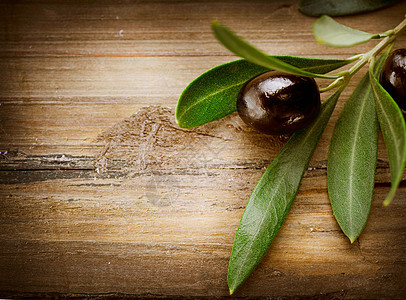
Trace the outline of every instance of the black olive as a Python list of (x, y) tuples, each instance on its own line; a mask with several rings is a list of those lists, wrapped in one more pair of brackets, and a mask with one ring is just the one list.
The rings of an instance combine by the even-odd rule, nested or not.
[(391, 53), (385, 62), (381, 73), (380, 80), (381, 84), (392, 97), (401, 109), (406, 110), (406, 49), (397, 49)]
[(237, 100), (237, 106), (238, 112), (243, 121), (260, 131), (264, 133), (277, 135), (284, 134), (289, 134), (304, 128), (314, 121), (320, 111), (321, 102), (318, 87), (313, 78), (304, 77), (275, 71), (271, 71), (260, 75), (252, 79), (245, 84), (240, 91)]

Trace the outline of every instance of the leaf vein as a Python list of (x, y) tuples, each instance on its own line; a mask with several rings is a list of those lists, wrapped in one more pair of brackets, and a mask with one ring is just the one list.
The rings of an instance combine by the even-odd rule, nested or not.
[(392, 127), (392, 123), (387, 120), (389, 120), (388, 115), (387, 115), (381, 102), (382, 101), (377, 101), (381, 109), (381, 111), (384, 115), (385, 117), (385, 121), (390, 129), (390, 130), (392, 134), (391, 136), (395, 138), (391, 139), (394, 141), (396, 150), (397, 157), (397, 161), (400, 165), (402, 163), (401, 159), (399, 162), (399, 159), (401, 156), (400, 150), (399, 143), (398, 139), (396, 137), (396, 133), (393, 126)]
[(362, 121), (361, 115), (362, 116), (366, 107), (367, 102), (367, 98), (369, 97), (371, 91), (369, 88), (368, 90), (364, 95), (362, 102), (361, 108), (359, 111), (359, 116), (357, 119), (354, 136), (354, 140), (352, 144), (351, 151), (350, 163), (349, 186), (349, 196), (348, 194), (350, 204), (349, 207), (349, 220), (350, 228), (353, 228), (353, 207), (354, 203), (353, 198), (353, 180), (354, 174), (355, 156), (357, 145), (358, 137), (360, 129), (361, 119)]
[(178, 119), (180, 120), (182, 117), (194, 107), (207, 99), (209, 99), (208, 98), (221, 93), (225, 91), (229, 90), (237, 86), (244, 84), (247, 81), (245, 80), (243, 81), (238, 83), (230, 86), (225, 87), (227, 88), (220, 89), (213, 93), (209, 94), (195, 102), (191, 105), (179, 115)]

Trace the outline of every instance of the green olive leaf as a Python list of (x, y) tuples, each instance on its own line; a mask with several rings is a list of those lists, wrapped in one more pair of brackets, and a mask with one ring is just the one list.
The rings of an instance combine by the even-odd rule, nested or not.
[(217, 39), (228, 49), (235, 54), (253, 63), (269, 69), (285, 72), (296, 75), (303, 76), (322, 78), (335, 79), (339, 77), (339, 75), (326, 75), (309, 72), (301, 69), (282, 61), (277, 58), (272, 56), (268, 56), (239, 37), (225, 26), (216, 21), (212, 21), (212, 29)]
[(333, 0), (301, 0), (299, 4), (299, 8), (301, 12), (307, 15), (312, 16), (319, 16), (323, 15), (338, 16), (354, 14), (372, 11), (391, 5), (395, 3), (400, 2), (400, 0), (339, 0), (341, 1)]
[(372, 201), (377, 160), (378, 139), (379, 127), (375, 109), (375, 101), (368, 73), (366, 74), (357, 86), (345, 105), (335, 126), (330, 145), (327, 166), (327, 172), (328, 192), (334, 216), (342, 230), (352, 243), (358, 238), (366, 224)]
[(385, 37), (387, 34), (373, 34), (351, 28), (337, 22), (329, 16), (325, 15), (316, 20), (316, 21), (313, 25), (313, 34), (319, 43), (328, 45), (334, 47), (350, 47), (359, 44), (364, 43), (372, 39), (377, 38)]
[(228, 283), (231, 294), (246, 280), (264, 256), (281, 227), (295, 197), (298, 191), (301, 180), (311, 157), (317, 145), (321, 135), (334, 109), (342, 89), (338, 90), (323, 103), (320, 115), (313, 124), (301, 131), (295, 133), (272, 162), (263, 175), (252, 193), (244, 212), (237, 231), (229, 263), (228, 274)]
[[(401, 180), (406, 164), (406, 125), (401, 111), (397, 104), (381, 85), (378, 81), (376, 75), (374, 75), (371, 69), (373, 65), (372, 63), (369, 74), (375, 98), (375, 105), (379, 123), (388, 154), (391, 177), (391, 188), (388, 195), (384, 201), (384, 205), (389, 205), (393, 198)], [(390, 48), (381, 56), (382, 59), (376, 64), (375, 68), (381, 68), (389, 54)]]
[[(270, 70), (242, 59), (220, 65), (204, 73), (191, 82), (182, 93), (178, 101), (175, 116), (177, 122), (180, 127), (185, 128), (195, 127), (220, 119), (225, 116), (236, 111), (236, 101), (238, 93), (245, 82), (256, 76)], [(320, 73), (326, 73), (353, 62), (356, 58), (344, 59), (323, 59), (292, 56), (273, 56), (274, 58), (304, 70)]]

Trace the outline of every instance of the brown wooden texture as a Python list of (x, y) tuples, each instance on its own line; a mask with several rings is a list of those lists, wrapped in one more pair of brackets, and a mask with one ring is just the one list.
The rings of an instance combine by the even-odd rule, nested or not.
[[(343, 58), (367, 51), (375, 41), (352, 48), (336, 49), (317, 44), (311, 34), (311, 26), (315, 19), (302, 15), (298, 10), (298, 1), (54, 1), (1, 1), (0, 9), (0, 297), (47, 296), (170, 298), (226, 297), (228, 293), (226, 278), (228, 261), (236, 229), (250, 193), (263, 172), (287, 139), (267, 137), (248, 129), (235, 114), (213, 123), (191, 130), (179, 129), (173, 119), (174, 107), (183, 88), (197, 76), (211, 67), (235, 58), (216, 41), (210, 31), (210, 20), (218, 19), (268, 53)], [(351, 298), (373, 298), (404, 299), (406, 292), (406, 174), (391, 206), (387, 207), (381, 205), (391, 185), (384, 144), (380, 141), (374, 200), (368, 224), (360, 237), (352, 246), (340, 230), (332, 214), (326, 190), (326, 161), (329, 142), (335, 122), (345, 100), (353, 90), (360, 73), (345, 91), (312, 159), (290, 213), (269, 252), (256, 271), (233, 297), (269, 297), (338, 299)], [(338, 18), (342, 23), (370, 32), (382, 32), (392, 28), (403, 19), (406, 7), (404, 2), (389, 8), (367, 14)], [(406, 35), (397, 41), (397, 47), (406, 47)]]

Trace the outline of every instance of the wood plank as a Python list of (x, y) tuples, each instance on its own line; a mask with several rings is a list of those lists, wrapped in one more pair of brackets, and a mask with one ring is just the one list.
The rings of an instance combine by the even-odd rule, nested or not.
[[(0, 280), (6, 290), (25, 292), (100, 293), (122, 293), (136, 295), (181, 295), (186, 289), (189, 296), (225, 295), (227, 290), (224, 276), (235, 230), (249, 194), (271, 159), (260, 158), (274, 156), (285, 140), (275, 140), (253, 132), (235, 116), (192, 130), (186, 130), (180, 136), (170, 118), (174, 111), (164, 108), (146, 109), (100, 135), (98, 142), (104, 145), (96, 157), (48, 156), (27, 156), (10, 153), (9, 159), (1, 163), (2, 232), (0, 236), (6, 250), (0, 274), (10, 274)], [(299, 194), (282, 230), (265, 260), (245, 286), (240, 295), (314, 295), (320, 292), (357, 297), (368, 295), (395, 296), (404, 288), (401, 276), (406, 269), (399, 264), (405, 247), (404, 204), (405, 188), (401, 188), (391, 208), (382, 208), (381, 203), (388, 190), (388, 164), (380, 161), (377, 174), (377, 186), (370, 221), (359, 241), (350, 246), (333, 218), (326, 192), (326, 174), (325, 161), (311, 166), (307, 172)], [(386, 277), (381, 283), (387, 288), (373, 289), (379, 276)], [(299, 282), (306, 282), (308, 286), (299, 289), (293, 287)], [(83, 278), (99, 278), (96, 286), (92, 280), (83, 282)], [(389, 247), (385, 244), (389, 239), (398, 241)], [(194, 269), (185, 279), (182, 271)], [(93, 172), (94, 164), (99, 169), (98, 173)], [(86, 268), (77, 267), (85, 262)], [(250, 143), (251, 147), (241, 147)]]
[[(2, 36), (6, 44), (2, 51), (3, 55), (44, 56), (44, 51), (49, 55), (65, 56), (70, 55), (97, 56), (102, 55), (133, 56), (158, 56), (165, 55), (174, 56), (179, 55), (183, 56), (222, 55), (229, 53), (216, 43), (211, 33), (209, 24), (212, 19), (218, 19), (243, 35), (248, 37), (267, 52), (278, 54), (294, 53), (301, 47), (307, 53), (313, 54), (312, 49), (316, 46), (321, 48), (324, 55), (331, 54), (351, 55), (353, 49), (335, 49), (316, 45), (311, 34), (311, 26), (314, 19), (298, 14), (298, 2), (293, 0), (275, 1), (222, 1), (206, 1), (204, 5), (201, 1), (145, 1), (127, 2), (114, 5), (107, 1), (91, 2), (73, 1), (69, 4), (55, 3), (51, 1), (32, 2), (24, 1), (15, 4), (3, 3)], [(399, 4), (391, 8), (352, 18), (345, 17), (337, 18), (349, 26), (372, 32), (382, 32), (394, 27), (403, 18), (404, 4)], [(369, 49), (363, 44), (355, 49)]]
[[(287, 137), (267, 137), (251, 130), (234, 114), (219, 121), (194, 129), (179, 129), (172, 118), (179, 95), (189, 82), (207, 69), (235, 58), (214, 39), (209, 26), (211, 19), (218, 19), (268, 53), (343, 58), (369, 50), (374, 41), (353, 48), (337, 49), (317, 44), (311, 34), (313, 19), (298, 13), (298, 1), (118, 1), (59, 1), (1, 1), (0, 10), (0, 227), (0, 296), (6, 298), (35, 297), (136, 298), (222, 298), (228, 295), (226, 279), (228, 261), (235, 233), (249, 195), (263, 172), (286, 141)], [(351, 245), (340, 230), (332, 214), (326, 190), (326, 161), (330, 137), (339, 112), (362, 74), (358, 74), (342, 96), (307, 170), (297, 197), (283, 227), (265, 258), (237, 294), (240, 298), (270, 297), (326, 299), (363, 298), (403, 299), (406, 294), (406, 228), (405, 223), (406, 171), (393, 203), (388, 208), (381, 205), (390, 187), (388, 161), (383, 142), (380, 138), (374, 200), (369, 221), (359, 240)], [(337, 18), (343, 23), (369, 32), (382, 32), (395, 26), (404, 16), (406, 3), (402, 2), (386, 9), (362, 15)], [(406, 47), (406, 34), (397, 41), (397, 47)], [(321, 86), (328, 85), (328, 81), (318, 80)]]
[[(148, 293), (160, 295), (182, 295), (186, 291), (188, 296), (223, 295), (227, 294), (225, 274), (234, 233), (246, 201), (245, 196), (256, 182), (250, 178), (258, 178), (258, 172), (240, 171), (239, 175), (251, 179), (242, 191), (237, 184), (224, 185), (224, 172), (212, 170), (208, 180), (206, 175), (146, 175), (130, 179), (60, 179), (13, 185), (2, 185), (2, 233), (1, 280), (2, 290), (29, 292), (94, 293), (118, 292), (137, 295)], [(405, 246), (404, 201), (398, 201), (406, 196), (403, 188), (390, 210), (380, 206), (388, 187), (377, 188), (370, 220), (365, 231), (356, 244), (350, 245), (339, 229), (333, 217), (325, 191), (307, 190), (303, 187), (313, 186), (326, 179), (324, 175), (306, 179), (284, 226), (263, 262), (241, 291), (241, 295), (313, 296), (320, 292), (327, 293), (343, 292), (347, 297), (396, 297), (404, 288), (404, 252)], [(306, 283), (298, 288), (297, 281)], [(397, 242), (388, 244), (388, 240)]]

